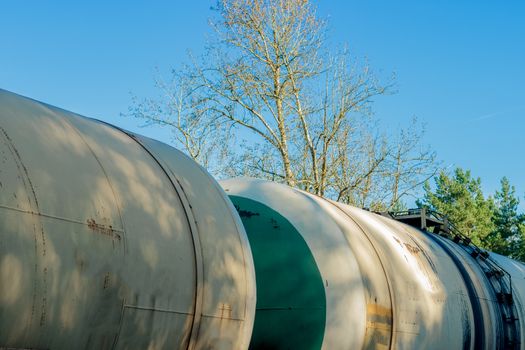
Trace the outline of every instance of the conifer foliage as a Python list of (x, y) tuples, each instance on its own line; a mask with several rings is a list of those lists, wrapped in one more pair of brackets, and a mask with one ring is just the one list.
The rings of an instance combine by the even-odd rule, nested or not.
[(482, 191), (480, 178), (474, 178), (469, 170), (464, 170), (457, 167), (452, 174), (442, 171), (434, 180), (434, 187), (427, 182), (424, 186), (424, 199), (417, 202), (419, 207), (426, 207), (446, 215), (460, 231), (472, 239), (473, 243), (481, 247), (525, 262), (525, 214), (519, 211), (519, 199), (516, 195), (515, 189), (506, 177), (501, 179), (501, 188), (492, 196), (485, 196)]

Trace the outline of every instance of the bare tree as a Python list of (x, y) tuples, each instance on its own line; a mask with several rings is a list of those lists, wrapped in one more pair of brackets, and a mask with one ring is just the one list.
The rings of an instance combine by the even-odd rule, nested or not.
[(396, 206), (401, 198), (412, 193), (413, 189), (418, 188), (431, 178), (436, 175), (439, 169), (435, 164), (436, 154), (427, 147), (423, 147), (420, 143), (420, 139), (425, 130), (417, 128), (418, 124), (414, 117), (411, 129), (401, 129), (397, 139), (394, 140), (390, 153), (391, 154), (387, 168), (387, 172), (384, 177), (387, 187), (384, 195), (381, 201), (388, 204), (389, 209)]
[[(421, 170), (430, 167), (435, 158), (429, 151), (417, 152), (422, 134), (406, 133), (393, 145), (385, 135), (376, 135), (371, 106), (374, 97), (388, 93), (392, 83), (380, 84), (366, 64), (358, 64), (345, 49), (331, 54), (325, 40), (325, 24), (317, 16), (308, 0), (220, 0), (216, 9), (217, 15), (213, 25), (215, 36), (201, 59), (191, 58), (191, 63), (175, 73), (171, 82), (157, 84), (165, 94), (163, 100), (136, 102), (129, 114), (159, 124), (168, 125), (174, 128), (176, 144), (218, 176), (245, 175), (267, 178), (299, 187), (313, 193), (364, 206), (375, 202), (390, 208), (426, 177)], [(390, 186), (390, 196), (385, 196), (386, 185)]]
[(129, 110), (129, 115), (146, 121), (145, 126), (158, 125), (170, 128), (173, 132), (173, 140), (176, 146), (184, 150), (188, 155), (206, 168), (214, 172), (225, 172), (227, 162), (232, 160), (228, 148), (228, 143), (233, 141), (235, 137), (231, 126), (218, 116), (206, 105), (204, 97), (194, 93), (194, 81), (189, 77), (179, 72), (173, 71), (171, 80), (167, 82), (160, 79), (155, 80), (155, 85), (161, 93), (161, 100), (151, 99), (140, 100), (134, 96), (133, 105)]

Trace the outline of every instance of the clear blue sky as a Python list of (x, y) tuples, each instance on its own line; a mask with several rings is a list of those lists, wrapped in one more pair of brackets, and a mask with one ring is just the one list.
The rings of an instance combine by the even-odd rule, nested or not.
[[(446, 165), (470, 168), (475, 176), (481, 176), (486, 193), (492, 192), (499, 187), (499, 179), (505, 174), (517, 188), (523, 207), (525, 188), (525, 70), (525, 1), (345, 1), (326, 0), (314, 2), (319, 5), (318, 13), (329, 20), (330, 42), (334, 45), (347, 43), (357, 57), (367, 57), (372, 67), (383, 76), (396, 72), (398, 94), (377, 99), (375, 106), (376, 114), (388, 128), (406, 124), (414, 115), (427, 124), (427, 141)], [(155, 97), (153, 82), (156, 67), (163, 73), (184, 61), (188, 49), (199, 54), (209, 32), (207, 21), (213, 1), (4, 1), (0, 3), (0, 87), (88, 116), (97, 118), (169, 143), (169, 133), (165, 130), (139, 127), (141, 122), (119, 116), (131, 103), (130, 93), (145, 97)]]

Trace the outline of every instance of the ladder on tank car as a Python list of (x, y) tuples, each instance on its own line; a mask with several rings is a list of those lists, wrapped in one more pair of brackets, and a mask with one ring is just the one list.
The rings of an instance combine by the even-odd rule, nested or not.
[(417, 228), (421, 229), (433, 234), (437, 234), (451, 240), (458, 245), (471, 256), (485, 274), (495, 294), (498, 304), (503, 323), (504, 332), (505, 348), (511, 349), (515, 349), (519, 348), (519, 336), (517, 312), (515, 308), (513, 297), (512, 279), (510, 274), (493, 259), (490, 256), (489, 252), (480, 248), (473, 243), (470, 238), (460, 232), (454, 224), (450, 222), (446, 216), (440, 213), (424, 208), (418, 208), (404, 211), (381, 213), (383, 215)]

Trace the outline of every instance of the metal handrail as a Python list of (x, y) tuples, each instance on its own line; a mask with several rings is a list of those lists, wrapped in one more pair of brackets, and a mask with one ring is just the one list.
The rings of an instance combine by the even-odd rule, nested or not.
[(483, 257), (486, 262), (487, 260), (496, 267), (496, 268), (504, 272), (509, 278), (511, 281), (511, 275), (495, 261), (490, 258), (489, 252), (479, 247), (475, 244), (472, 241), (468, 236), (464, 234), (449, 220), (447, 216), (437, 211), (426, 208), (415, 208), (407, 210), (394, 212), (387, 212), (394, 220), (396, 217), (412, 215), (420, 215), (423, 213), (429, 218), (434, 219), (442, 224), (447, 226), (446, 229), (449, 237), (449, 239), (452, 233), (452, 239), (455, 243), (459, 243), (458, 240), (453, 238), (458, 236), (465, 246), (470, 246), (479, 256)]

